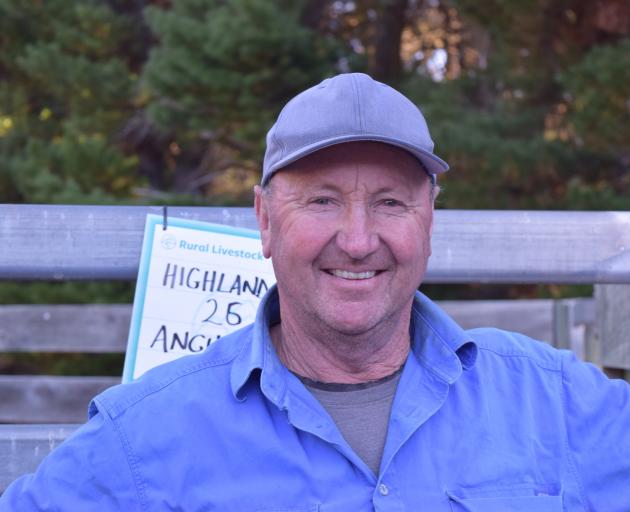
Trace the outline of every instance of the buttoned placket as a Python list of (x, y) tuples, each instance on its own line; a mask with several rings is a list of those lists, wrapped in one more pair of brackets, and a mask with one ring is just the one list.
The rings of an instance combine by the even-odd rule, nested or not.
[(397, 477), (396, 464), (396, 456), (402, 451), (408, 439), (441, 408), (448, 396), (449, 384), (432, 374), (430, 370), (421, 365), (414, 356), (410, 355), (404, 369), (393, 404), (380, 473), (373, 497), (374, 511), (402, 511), (406, 509), (398, 490), (401, 480)]
[[(395, 460), (397, 455), (411, 436), (441, 408), (448, 395), (449, 385), (418, 362), (415, 357), (411, 356), (405, 366), (397, 394), (393, 405), (380, 475), (375, 475), (364, 462), (352, 449), (345, 440), (331, 418), (314, 396), (305, 389), (295, 390), (289, 385), (280, 401), (280, 407), (287, 412), (289, 420), (294, 427), (318, 437), (323, 441), (331, 445), (361, 471), (369, 485), (374, 489), (372, 502), (375, 511), (404, 511), (405, 506), (398, 490), (401, 480), (397, 475)], [(293, 383), (296, 387), (303, 385), (296, 379)]]

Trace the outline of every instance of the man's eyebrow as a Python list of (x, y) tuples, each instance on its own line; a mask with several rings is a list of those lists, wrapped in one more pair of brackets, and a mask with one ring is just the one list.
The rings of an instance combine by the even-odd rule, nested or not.
[(393, 194), (398, 196), (403, 195), (411, 197), (414, 197), (414, 195), (411, 188), (407, 187), (398, 187), (384, 186), (370, 193), (375, 196)]
[(320, 192), (340, 192), (340, 187), (333, 183), (323, 183), (321, 184), (313, 184), (305, 189), (306, 191), (311, 193)]
[(385, 194), (389, 194), (397, 191), (396, 187), (384, 186), (372, 192), (374, 195)]

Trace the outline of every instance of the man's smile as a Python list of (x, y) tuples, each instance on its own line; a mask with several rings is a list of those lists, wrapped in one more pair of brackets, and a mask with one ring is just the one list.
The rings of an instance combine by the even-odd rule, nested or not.
[(337, 269), (330, 269), (332, 270), (327, 270), (327, 272), (337, 277), (352, 280), (357, 280), (368, 279), (374, 277), (378, 272), (373, 270), (371, 271), (355, 272), (345, 270)]

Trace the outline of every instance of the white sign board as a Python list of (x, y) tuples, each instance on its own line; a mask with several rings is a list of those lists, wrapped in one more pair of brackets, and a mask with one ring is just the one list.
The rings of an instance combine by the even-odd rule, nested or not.
[(254, 320), (257, 307), (263, 294), (276, 282), (270, 260), (263, 258), (258, 231), (169, 217), (164, 230), (163, 217), (148, 214), (146, 223), (123, 376), (124, 383), (134, 380), (153, 367), (186, 355), (200, 352), (217, 339), (248, 324)]

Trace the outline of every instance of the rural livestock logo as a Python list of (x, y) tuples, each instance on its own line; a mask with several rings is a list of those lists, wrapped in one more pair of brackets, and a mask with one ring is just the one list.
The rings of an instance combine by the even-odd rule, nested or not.
[(176, 237), (171, 234), (167, 233), (162, 236), (161, 240), (161, 244), (164, 249), (172, 249), (176, 246), (177, 242)]

